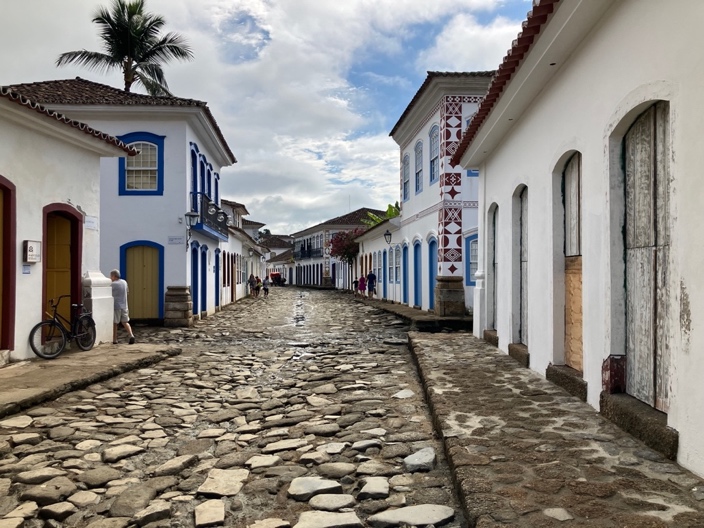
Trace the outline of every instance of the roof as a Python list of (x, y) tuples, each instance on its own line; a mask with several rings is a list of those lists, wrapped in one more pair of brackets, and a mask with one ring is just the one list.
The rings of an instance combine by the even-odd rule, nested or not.
[(446, 72), (428, 71), (426, 79), (420, 87), (394, 126), (388, 136), (393, 136), (396, 132), (402, 123), (410, 113), (434, 80), (438, 78), (466, 78), (487, 77), (491, 77), (496, 73), (493, 71), (462, 72)]
[(490, 85), (486, 96), (480, 104), (476, 113), (473, 117), (464, 133), (457, 150), (450, 161), (450, 165), (459, 165), (461, 158), (476, 136), (480, 128), (491, 112), (526, 56), (560, 0), (533, 0), (533, 9), (527, 14), (527, 18), (522, 24), (522, 30), (512, 44), (511, 48), (503, 59)]
[(0, 87), (0, 96), (12, 102), (25, 107), (45, 116), (50, 119), (57, 121), (94, 137), (122, 150), (129, 155), (135, 155), (139, 152), (135, 148), (130, 147), (116, 137), (99, 131), (82, 122), (71, 119), (57, 112), (48, 109), (38, 103), (34, 102), (25, 96), (7, 87)]
[(284, 248), (293, 246), (292, 239), (285, 239), (280, 237), (276, 235), (264, 235), (260, 237), (259, 243), (264, 246), (278, 248)]
[(7, 87), (47, 106), (56, 105), (101, 105), (134, 106), (196, 107), (202, 109), (227, 153), (235, 163), (236, 159), (206, 102), (172, 96), (153, 96), (129, 92), (117, 88), (76, 77), (75, 79), (55, 80), (11, 85)]
[(242, 220), (243, 226), (263, 226), (267, 224), (259, 222), (253, 220), (245, 219)]
[(240, 203), (222, 198), (221, 198), (220, 202), (234, 209), (239, 209), (243, 211), (242, 214), (249, 214), (248, 210), (247, 210), (245, 205)]
[(336, 217), (318, 224), (309, 227), (295, 233), (294, 236), (314, 231), (318, 228), (325, 226), (347, 226), (351, 227), (362, 226), (366, 226), (362, 220), (368, 220), (370, 212), (380, 217), (384, 218), (386, 215), (386, 211), (378, 210), (364, 207), (341, 216)]
[(293, 258), (293, 249), (289, 249), (285, 251), (272, 257), (267, 261), (271, 263), (278, 262), (286, 262)]

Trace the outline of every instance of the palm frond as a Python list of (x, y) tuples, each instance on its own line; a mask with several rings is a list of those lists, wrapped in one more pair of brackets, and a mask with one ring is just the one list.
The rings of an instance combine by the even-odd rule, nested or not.
[(160, 62), (165, 63), (174, 60), (181, 60), (185, 61), (193, 59), (193, 53), (191, 48), (183, 37), (176, 33), (170, 32), (151, 45), (139, 59), (143, 62)]
[(115, 60), (115, 58), (107, 54), (85, 50), (74, 51), (62, 53), (56, 60), (56, 66), (63, 66), (69, 64), (76, 64), (87, 67), (88, 69), (104, 73), (108, 72), (112, 68), (120, 66), (120, 62)]
[(170, 94), (168, 84), (165, 77), (162, 67), (158, 64), (152, 63), (140, 63), (137, 67), (138, 71), (145, 75), (150, 79), (160, 85), (164, 90)]
[(143, 72), (137, 71), (135, 74), (135, 81), (142, 85), (151, 96), (172, 96), (173, 94), (165, 87), (160, 84), (155, 80), (151, 78)]

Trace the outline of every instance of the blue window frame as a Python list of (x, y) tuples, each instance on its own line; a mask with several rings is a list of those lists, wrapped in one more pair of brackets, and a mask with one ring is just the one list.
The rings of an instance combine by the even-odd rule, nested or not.
[(194, 149), (192, 144), (191, 153), (191, 211), (198, 211), (198, 151), (196, 146)]
[(393, 283), (394, 281), (394, 248), (390, 248), (389, 251), (388, 272), (388, 277), (389, 283)]
[(465, 237), (465, 286), (476, 286), (476, 281), (474, 276), (478, 268), (478, 235), (477, 234)]
[(403, 159), (402, 167), (403, 187), (402, 186), (403, 201), (407, 201), (410, 196), (410, 156), (406, 155)]
[(415, 190), (416, 194), (422, 193), (423, 187), (423, 146), (422, 141), (418, 141), (415, 146), (414, 150), (415, 158)]
[(430, 183), (431, 185), (437, 182), (439, 178), (439, 126), (437, 124), (431, 128), (429, 135), (430, 151)]
[(219, 185), (219, 181), (220, 177), (219, 173), (214, 173), (215, 178), (214, 183), (214, 198), (213, 198), (216, 205), (220, 206)]
[(401, 277), (401, 247), (397, 246), (395, 250), (395, 256), (394, 260), (395, 266), (395, 283), (399, 284)]
[(208, 164), (207, 169), (207, 175), (206, 182), (207, 186), (206, 193), (207, 197), (211, 199), (211, 201), (213, 196), (212, 191), (212, 172), (210, 164)]
[(118, 137), (122, 141), (140, 151), (138, 155), (119, 159), (118, 194), (122, 196), (163, 196), (164, 184), (164, 140), (165, 136), (161, 136), (147, 132), (140, 131), (126, 134)]

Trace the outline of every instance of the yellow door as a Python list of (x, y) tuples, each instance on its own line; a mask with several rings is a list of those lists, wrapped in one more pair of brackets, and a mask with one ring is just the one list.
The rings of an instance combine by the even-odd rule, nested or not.
[(135, 246), (127, 249), (126, 254), (126, 277), (129, 288), (128, 298), (129, 314), (131, 319), (159, 319), (159, 295), (158, 291), (159, 279), (159, 249), (147, 246)]
[[(46, 296), (47, 302), (51, 299), (58, 299), (61, 295), (71, 295), (71, 220), (56, 214), (48, 214), (47, 219), (47, 243), (46, 268)], [(61, 300), (59, 313), (70, 321), (71, 307), (71, 297)]]
[[(5, 225), (5, 218), (4, 203), (5, 197), (4, 190), (0, 187), (0, 251), (4, 254), (9, 249), (5, 247), (4, 235)], [(0, 332), (2, 332), (5, 327), (4, 322), (3, 302), (4, 298), (4, 292), (6, 287), (4, 283), (5, 279), (5, 271), (3, 265), (3, 259), (1, 254), (0, 257)], [(6, 335), (0, 335), (0, 348), (5, 341)]]

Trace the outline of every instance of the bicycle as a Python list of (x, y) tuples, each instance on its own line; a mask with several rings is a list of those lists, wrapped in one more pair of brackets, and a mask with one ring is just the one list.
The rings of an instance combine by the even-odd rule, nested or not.
[(63, 295), (57, 298), (56, 303), (53, 298), (49, 301), (50, 307), (54, 309), (52, 314), (47, 313), (51, 318), (40, 322), (32, 328), (29, 338), (31, 348), (38, 357), (45, 359), (54, 359), (63, 352), (68, 341), (74, 340), (81, 350), (88, 351), (94, 346), (96, 338), (96, 328), (91, 313), (83, 311), (83, 304), (71, 304), (72, 313), (70, 321), (58, 312), (58, 308), (62, 299), (71, 295)]

